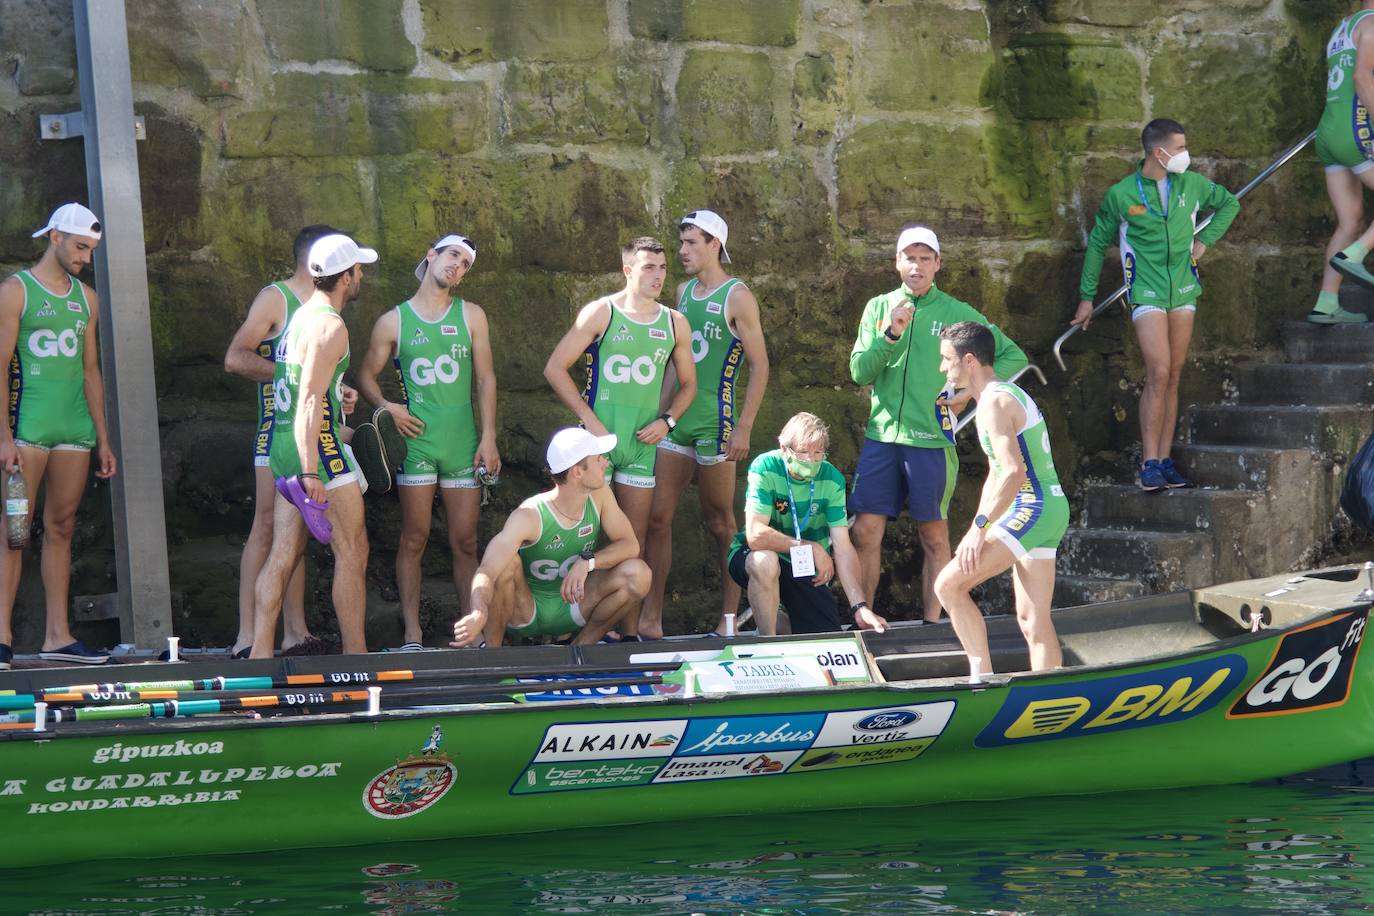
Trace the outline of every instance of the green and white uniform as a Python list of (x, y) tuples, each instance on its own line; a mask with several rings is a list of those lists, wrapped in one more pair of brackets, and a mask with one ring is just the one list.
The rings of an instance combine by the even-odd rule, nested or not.
[(692, 278), (685, 287), (676, 308), (687, 318), (692, 330), (691, 348), (697, 376), (697, 391), (694, 399), (669, 435), (658, 443), (658, 447), (694, 458), (699, 465), (710, 466), (724, 461), (727, 444), (735, 423), (736, 384), (743, 359), (743, 345), (730, 326), (727, 306), (730, 292), (743, 281), (731, 278), (703, 298), (697, 298), (698, 279)]
[[(765, 516), (770, 527), (790, 538), (797, 538), (796, 526), (801, 526), (800, 539), (818, 543), (826, 553), (833, 553), (830, 534), (832, 528), (847, 528), (849, 523), (846, 508), (846, 483), (843, 475), (831, 462), (823, 461), (815, 478), (810, 481), (799, 481), (788, 474), (782, 449), (775, 449), (757, 456), (748, 467), (745, 512)], [(747, 547), (746, 532), (740, 529), (732, 542), (728, 554), (730, 558)], [(790, 567), (790, 552), (778, 552), (779, 559)]]
[(1374, 167), (1374, 127), (1370, 122), (1370, 115), (1356, 94), (1355, 83), (1356, 46), (1353, 40), (1355, 28), (1374, 14), (1372, 10), (1362, 10), (1341, 22), (1333, 32), (1327, 46), (1327, 74), (1325, 107), (1317, 129), (1316, 150), (1320, 161), (1327, 170), (1350, 170), (1360, 173)]
[(89, 451), (96, 443), (96, 434), (85, 392), (84, 355), (85, 333), (91, 320), (90, 309), (80, 280), (68, 274), (69, 290), (65, 293), (52, 292), (27, 270), (18, 273), (25, 295), (9, 375), (9, 426), (16, 444), (45, 451), (54, 450)]
[(610, 320), (605, 331), (585, 352), (584, 361), (588, 375), (581, 395), (609, 432), (617, 436), (617, 446), (608, 456), (608, 472), (616, 482), (640, 488), (654, 487), (655, 447), (636, 440), (635, 434), (660, 414), (660, 402), (665, 366), (671, 355), (675, 341), (672, 310), (658, 304), (657, 316), (645, 324), (632, 319), (609, 299), (604, 300), (610, 311)]
[[(302, 334), (313, 326), (317, 320), (343, 320), (327, 303), (300, 307), (278, 340), (274, 384), (275, 425), (272, 440), (269, 467), (274, 477), (288, 477), (301, 473), (303, 468), (294, 437), (294, 422), (301, 395), (302, 366), (301, 362)], [(328, 489), (359, 481), (359, 476), (351, 456), (338, 434), (342, 421), (341, 379), (351, 360), (347, 349), (326, 388), (319, 432), (316, 443), (318, 458), (315, 471)]]
[(575, 524), (565, 527), (549, 504), (553, 494), (549, 492), (530, 497), (520, 507), (537, 509), (541, 525), (539, 537), (530, 544), (518, 549), (524, 576), (533, 596), (535, 609), (533, 619), (521, 626), (508, 626), (508, 631), (521, 636), (558, 635), (579, 630), (587, 623), (578, 604), (564, 601), (561, 594), (562, 582), (585, 547), (595, 547), (600, 531), (599, 514), (591, 497), (586, 499), (581, 516)]
[[(1017, 445), (1028, 476), (1009, 509), (991, 523), (988, 530), (1008, 547), (1016, 558), (1053, 559), (1069, 524), (1069, 508), (1054, 467), (1047, 428), (1039, 408), (1027, 393), (1012, 383), (994, 382), (985, 389), (982, 396), (984, 400), (996, 393), (1006, 392), (1024, 409), (1025, 419), (1017, 434)], [(977, 420), (980, 444), (989, 461), (992, 474), (1003, 470), (996, 460), (990, 439), (983, 427), (984, 412), (979, 411)]]
[(425, 424), (420, 436), (407, 440), (407, 456), (395, 483), (402, 486), (438, 485), (442, 488), (477, 489), (474, 461), (478, 440), (472, 403), (473, 364), (471, 335), (465, 319), (463, 299), (454, 299), (439, 320), (426, 321), (408, 300), (397, 307), (397, 343), (394, 359), (408, 411)]
[[(258, 423), (254, 449), (254, 466), (267, 468), (270, 464), (271, 446), (275, 427), (274, 380), (259, 382), (257, 401)], [(281, 341), (292, 318), (302, 303), (285, 282), (277, 282), (271, 285), (280, 292), (284, 301), (283, 317), (277, 334), (260, 342), (256, 351), (258, 356), (275, 362), (277, 345)]]

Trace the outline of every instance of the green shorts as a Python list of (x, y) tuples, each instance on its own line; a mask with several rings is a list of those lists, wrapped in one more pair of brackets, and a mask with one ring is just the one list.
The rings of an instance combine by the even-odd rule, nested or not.
[(607, 480), (637, 488), (652, 489), (655, 484), (655, 469), (656, 447), (642, 442), (635, 438), (635, 431), (631, 431), (627, 434), (622, 431), (611, 429), (617, 436), (617, 445), (608, 455)]
[(477, 434), (470, 412), (443, 420), (430, 415), (419, 417), (427, 424), (420, 436), (406, 440), (407, 454), (395, 481), (398, 486), (414, 486), (437, 485), (441, 488), (477, 489), (479, 485), (475, 475), (475, 455), (477, 447)]
[(1334, 108), (1325, 110), (1318, 126), (1315, 147), (1319, 160), (1325, 169), (1330, 171), (1349, 170), (1359, 174), (1374, 167), (1374, 159), (1369, 158), (1374, 152), (1374, 136), (1368, 115), (1356, 99), (1353, 111), (1342, 111)]
[(9, 420), (12, 437), (17, 445), (47, 452), (53, 450), (89, 451), (96, 445), (96, 434), (93, 422), (83, 394), (76, 398), (45, 397), (42, 390), (31, 385), (22, 391), (11, 388)]
[(657, 448), (683, 455), (693, 459), (699, 466), (711, 466), (726, 461), (726, 439), (721, 438), (719, 425), (690, 428), (680, 422), (670, 434), (658, 443)]
[(563, 600), (560, 592), (547, 593), (532, 591), (535, 608), (533, 618), (527, 623), (521, 626), (507, 626), (507, 633), (524, 637), (545, 636), (555, 636), (579, 631), (586, 622), (577, 603), (569, 603)]
[(1068, 527), (1070, 512), (1068, 503), (1059, 484), (1049, 485), (1046, 492), (1037, 494), (1024, 488), (1007, 512), (991, 523), (989, 532), (1007, 546), (1017, 561), (1028, 557), (1032, 559), (1053, 559)]
[[(316, 441), (317, 458), (316, 472), (327, 490), (351, 483), (360, 483), (361, 477), (351, 451), (338, 435), (338, 427), (333, 423), (328, 406), (325, 408), (321, 431)], [(274, 430), (268, 466), (274, 478), (294, 476), (300, 473), (302, 469), (292, 430), (284, 427)], [(325, 399), (327, 405), (332, 399)]]

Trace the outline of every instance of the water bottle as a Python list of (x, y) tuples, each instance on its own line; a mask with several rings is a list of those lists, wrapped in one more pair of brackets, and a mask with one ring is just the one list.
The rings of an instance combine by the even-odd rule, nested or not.
[(30, 506), (25, 482), (19, 470), (15, 469), (10, 474), (5, 485), (5, 519), (8, 547), (13, 550), (22, 549), (28, 545), (30, 534)]

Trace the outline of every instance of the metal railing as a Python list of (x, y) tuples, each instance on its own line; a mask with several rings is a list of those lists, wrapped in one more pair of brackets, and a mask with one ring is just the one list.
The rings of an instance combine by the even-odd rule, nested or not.
[[(1294, 157), (1316, 138), (1315, 129), (1302, 140), (1287, 150), (1243, 187), (1235, 193), (1237, 199), (1243, 198)], [(1082, 326), (1072, 323), (1056, 341), (1053, 348), (1053, 355), (1061, 371), (1068, 371), (1061, 354), (1062, 345), (1072, 336), (1082, 330)], [(1109, 307), (1124, 298), (1130, 288), (1128, 283), (1117, 290), (1093, 309), (1090, 318), (1095, 318)], [(1194, 235), (1201, 233), (1211, 222), (1215, 214), (1208, 215), (1195, 229)]]
[[(1048, 384), (1045, 376), (1038, 366), (1029, 364), (1004, 381), (1014, 383), (1027, 373), (1033, 373), (1039, 380), (1042, 386)], [(967, 412), (960, 416), (955, 425), (954, 430), (956, 436), (960, 432), (974, 420), (977, 412), (976, 402)]]

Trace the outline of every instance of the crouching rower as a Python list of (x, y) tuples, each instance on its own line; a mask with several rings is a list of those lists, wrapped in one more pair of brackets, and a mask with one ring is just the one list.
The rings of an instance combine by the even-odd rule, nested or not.
[[(650, 569), (639, 557), (639, 545), (632, 528), (606, 483), (607, 454), (616, 447), (616, 435), (596, 436), (581, 427), (557, 431), (547, 449), (547, 461), (555, 487), (525, 501), (510, 516), (502, 531), (488, 544), (472, 582), (470, 612), (454, 623), (452, 646), (500, 645), (506, 633), (519, 636), (574, 634), (573, 644), (593, 644), (635, 614), (651, 583)], [(609, 542), (598, 550), (596, 546), (603, 529)]]

